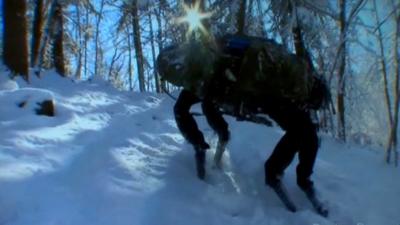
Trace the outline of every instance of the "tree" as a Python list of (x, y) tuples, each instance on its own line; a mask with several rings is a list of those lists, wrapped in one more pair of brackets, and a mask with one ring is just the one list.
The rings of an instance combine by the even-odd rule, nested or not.
[(398, 144), (398, 141), (397, 136), (399, 123), (400, 91), (400, 43), (399, 45), (400, 37), (400, 10), (396, 9), (397, 12), (395, 18), (395, 22), (396, 30), (394, 36), (394, 68), (395, 72), (394, 95), (394, 121), (393, 126), (392, 126), (389, 140), (389, 144), (391, 140), (393, 146), (392, 150), (394, 153), (394, 161), (396, 166), (398, 166), (399, 157), (397, 148)]
[(309, 64), (310, 68), (314, 67), (312, 62), (311, 57), (305, 46), (304, 39), (302, 33), (302, 26), (298, 18), (297, 11), (297, 5), (291, 5), (294, 3), (290, 2), (289, 1), (288, 9), (289, 7), (289, 12), (294, 15), (295, 20), (293, 23), (292, 27), (292, 31), (294, 46), (296, 53), (296, 55), (303, 59)]
[[(386, 144), (385, 162), (390, 163), (393, 157), (396, 166), (398, 163), (398, 157), (397, 146), (398, 144), (397, 135), (399, 115), (399, 102), (400, 92), (399, 88), (400, 84), (399, 57), (400, 23), (400, 11), (399, 6), (396, 6), (392, 0), (393, 10), (385, 20), (381, 20), (379, 14), (379, 9), (376, 0), (373, 1), (376, 29), (375, 27), (377, 43), (378, 41), (378, 51), (377, 58), (379, 65), (379, 71), (382, 77), (383, 82), (384, 98), (386, 109), (389, 132)], [(391, 58), (387, 53), (385, 43), (391, 42), (385, 36), (384, 32), (382, 27), (389, 21), (393, 23), (395, 27), (393, 34), (389, 36), (393, 38), (393, 49), (392, 47), (393, 54)], [(393, 81), (393, 86), (388, 85)]]
[(337, 95), (338, 129), (338, 138), (344, 141), (346, 140), (345, 123), (345, 78), (344, 80), (346, 65), (346, 60), (347, 50), (346, 46), (347, 40), (347, 32), (346, 9), (346, 0), (339, 0), (339, 6), (340, 10), (339, 17), (340, 38), (339, 51), (339, 67), (337, 77), (338, 75)]
[(44, 0), (37, 0), (35, 4), (33, 23), (32, 31), (31, 48), (31, 66), (34, 67), (38, 64), (39, 54), (40, 50), (40, 46), (42, 38), (44, 25), (44, 12), (45, 14)]
[(59, 0), (55, 0), (54, 5), (54, 13), (52, 19), (53, 21), (54, 19), (52, 35), (53, 37), (53, 43), (52, 56), (54, 65), (56, 72), (60, 74), (62, 76), (66, 76), (64, 49), (63, 45), (64, 43), (64, 30), (63, 7), (60, 1)]
[(83, 23), (83, 39), (82, 43), (83, 51), (83, 64), (84, 74), (87, 78), (89, 76), (88, 63), (88, 43), (92, 36), (91, 31), (91, 26), (90, 22), (91, 18), (90, 12), (93, 7), (90, 2), (89, 0), (85, 0), (84, 2), (83, 0), (84, 11), (83, 20), (82, 25)]
[(145, 81), (144, 66), (144, 57), (142, 47), (141, 35), (139, 19), (138, 0), (133, 0), (131, 4), (131, 11), (132, 23), (134, 38), (134, 45), (135, 49), (137, 66), (138, 72), (139, 88), (140, 92), (142, 92), (146, 91)]
[(129, 28), (127, 25), (126, 29), (128, 53), (128, 65), (129, 83), (129, 90), (132, 91), (133, 91), (133, 74), (132, 57), (132, 49), (131, 33)]
[[(157, 37), (158, 51), (161, 52), (163, 48), (163, 37), (164, 31), (163, 33), (162, 18), (162, 14), (163, 10), (162, 9), (167, 7), (167, 3), (166, 0), (161, 0), (160, 3), (160, 7), (156, 8), (154, 8), (154, 12), (156, 17), (157, 27)], [(163, 80), (161, 80), (160, 83), (160, 92), (162, 92), (166, 90), (167, 88), (166, 82)]]
[(242, 35), (245, 34), (246, 16), (246, 4), (247, 0), (240, 0), (240, 7), (237, 16), (237, 33)]
[(96, 21), (95, 40), (95, 64), (94, 72), (95, 76), (97, 76), (99, 72), (100, 63), (101, 61), (100, 54), (99, 54), (101, 50), (100, 49), (100, 44), (99, 46), (100, 38), (100, 26), (103, 15), (104, 8), (105, 4), (105, 0), (101, 0), (100, 4), (100, 8), (98, 12), (96, 14)]
[(4, 29), (3, 38), (3, 60), (6, 66), (8, 66), (11, 71), (19, 75), (23, 76), (25, 80), (29, 81), (28, 68), (29, 68), (28, 59), (27, 25), (26, 12), (26, 8), (27, 8), (25, 0), (3, 0), (3, 24)]
[(80, 3), (79, 1), (75, 3), (76, 20), (75, 24), (76, 34), (75, 40), (77, 47), (77, 64), (75, 72), (75, 76), (77, 79), (81, 79), (82, 71), (82, 60), (83, 56), (82, 49), (83, 44), (81, 43), (83, 42), (81, 20), (81, 14)]
[(388, 149), (387, 157), (387, 161), (390, 162), (390, 153), (393, 152), (394, 156), (393, 155), (395, 166), (398, 166), (399, 157), (397, 148), (398, 144), (397, 133), (398, 133), (399, 119), (400, 94), (400, 52), (399, 54), (400, 49), (399, 45), (400, 37), (400, 10), (396, 9), (397, 13), (395, 15), (395, 25), (396, 27), (394, 37), (394, 52), (393, 50), (394, 58), (395, 81), (394, 84), (394, 120), (391, 129), (388, 142), (388, 146), (392, 145), (392, 149)]
[(156, 90), (157, 93), (161, 93), (160, 82), (159, 76), (157, 71), (156, 68), (156, 55), (155, 50), (154, 31), (153, 26), (151, 13), (148, 14), (149, 22), (150, 38), (151, 48), (152, 58), (153, 64), (154, 78)]

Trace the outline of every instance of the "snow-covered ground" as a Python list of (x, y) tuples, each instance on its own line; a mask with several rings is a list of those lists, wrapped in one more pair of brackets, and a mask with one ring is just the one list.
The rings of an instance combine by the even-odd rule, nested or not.
[[(0, 224), (25, 225), (87, 225), (91, 224), (108, 225), (220, 225), (225, 224), (240, 225), (290, 225), (331, 225), (400, 225), (400, 170), (383, 164), (381, 153), (377, 150), (341, 144), (327, 137), (323, 137), (314, 177), (320, 195), (330, 208), (330, 216), (326, 219), (314, 213), (310, 204), (295, 183), (294, 163), (289, 168), (284, 179), (288, 189), (299, 209), (297, 213), (288, 212), (275, 195), (263, 182), (263, 164), (283, 132), (277, 127), (271, 128), (244, 122), (236, 122), (233, 118), (227, 117), (232, 133), (232, 139), (223, 158), (224, 167), (222, 171), (214, 168), (211, 162), (213, 150), (208, 151), (208, 176), (206, 182), (196, 179), (192, 148), (184, 140), (177, 129), (172, 113), (174, 101), (165, 95), (143, 94), (117, 91), (101, 80), (77, 83), (67, 79), (62, 79), (53, 73), (48, 73), (40, 80), (32, 76), (32, 83), (28, 85), (21, 81), (12, 82), (5, 79), (5, 73), (0, 73), (0, 92)], [(36, 101), (51, 98), (56, 102), (56, 117), (38, 116), (34, 114)], [(216, 138), (201, 116), (197, 118), (214, 150), (216, 145)], [(22, 101), (28, 101), (23, 109), (17, 106)]]

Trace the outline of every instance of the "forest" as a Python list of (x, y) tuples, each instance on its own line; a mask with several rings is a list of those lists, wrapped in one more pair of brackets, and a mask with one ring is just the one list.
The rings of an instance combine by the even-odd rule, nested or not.
[(174, 43), (185, 42), (187, 30), (191, 27), (176, 21), (185, 14), (185, 6), (198, 6), (198, 10), (208, 15), (202, 21), (208, 34), (216, 36), (238, 33), (276, 40), (292, 52), (298, 52), (296, 44), (300, 40), (310, 54), (313, 64), (328, 82), (332, 96), (332, 107), (318, 113), (320, 125), (322, 131), (344, 142), (352, 142), (357, 144), (378, 146), (384, 149), (384, 160), (395, 165), (398, 163), (398, 140), (400, 89), (400, 2), (395, 0), (219, 0), (39, 0), (2, 0), (2, 23), (1, 58), (10, 71), (10, 77), (22, 76), (28, 83), (33, 76), (42, 77), (45, 70), (54, 70), (61, 76), (77, 80), (90, 80), (98, 77), (103, 79), (119, 89), (135, 94), (140, 92), (173, 93), (177, 88), (161, 80), (155, 66), (157, 56), (162, 49)]

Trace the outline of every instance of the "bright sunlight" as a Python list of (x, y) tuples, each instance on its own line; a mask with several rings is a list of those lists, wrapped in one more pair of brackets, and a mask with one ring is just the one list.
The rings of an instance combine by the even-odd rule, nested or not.
[(189, 27), (187, 34), (188, 37), (193, 31), (198, 30), (199, 28), (202, 33), (207, 35), (208, 33), (206, 29), (202, 23), (202, 20), (211, 17), (212, 13), (211, 12), (207, 12), (205, 13), (200, 11), (200, 2), (198, 1), (193, 5), (195, 6), (189, 6), (183, 3), (183, 8), (185, 12), (184, 16), (178, 18), (177, 21), (178, 24), (183, 23), (187, 23)]

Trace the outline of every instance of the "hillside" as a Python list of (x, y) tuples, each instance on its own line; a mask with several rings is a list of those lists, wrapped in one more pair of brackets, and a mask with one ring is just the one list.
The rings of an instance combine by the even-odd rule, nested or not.
[[(316, 164), (314, 177), (320, 196), (329, 206), (332, 215), (326, 219), (318, 216), (295, 183), (294, 163), (288, 170), (284, 180), (300, 211), (296, 213), (287, 212), (276, 196), (263, 182), (263, 164), (283, 132), (277, 127), (272, 128), (245, 122), (237, 122), (232, 118), (226, 117), (230, 124), (232, 139), (223, 158), (224, 167), (222, 171), (214, 168), (211, 162), (213, 150), (208, 151), (208, 176), (205, 182), (196, 179), (193, 151), (180, 134), (175, 124), (172, 112), (174, 101), (165, 95), (145, 94), (118, 91), (100, 79), (79, 83), (60, 78), (55, 74), (49, 72), (40, 80), (32, 76), (32, 83), (28, 85), (21, 81), (13, 82), (2, 79), (0, 83), (0, 194), (0, 225), (32, 225), (85, 225), (89, 224), (106, 225), (132, 224), (137, 225), (220, 225), (224, 224), (241, 225), (332, 224), (399, 225), (400, 181), (400, 170), (383, 164), (381, 151), (348, 144), (341, 144), (328, 137), (322, 137), (320, 153)], [(56, 105), (56, 117), (37, 116), (34, 112), (36, 101), (53, 98)], [(216, 145), (216, 138), (201, 116), (197, 118), (214, 150)], [(21, 109), (18, 104), (25, 100), (29, 103)]]

